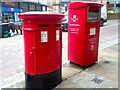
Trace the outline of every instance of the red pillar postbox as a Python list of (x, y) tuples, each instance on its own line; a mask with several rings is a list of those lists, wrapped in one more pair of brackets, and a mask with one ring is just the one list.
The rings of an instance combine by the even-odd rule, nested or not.
[(27, 13), (22, 13), (17, 16), (23, 20), (22, 24), (23, 26), (22, 28), (24, 37), (24, 41), (25, 59), (25, 74), (26, 84), (26, 88), (53, 88), (59, 84), (62, 81), (61, 76), (61, 70), (62, 62), (61, 64), (62, 54), (62, 34), (61, 19), (64, 17), (63, 14), (54, 13), (46, 12), (25, 12)]
[(99, 38), (100, 22), (100, 16), (102, 4), (93, 2), (88, 2), (83, 1), (79, 2), (72, 2), (68, 4), (68, 59), (69, 61), (84, 67), (91, 65), (97, 61), (98, 55), (98, 46)]

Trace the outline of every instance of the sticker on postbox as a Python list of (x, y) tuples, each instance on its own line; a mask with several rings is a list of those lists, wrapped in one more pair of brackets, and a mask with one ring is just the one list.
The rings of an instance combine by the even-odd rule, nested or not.
[(48, 42), (48, 35), (47, 31), (41, 31), (41, 42)]
[(58, 30), (56, 30), (56, 41), (58, 41), (60, 37), (60, 31)]
[(95, 35), (96, 33), (96, 28), (90, 28), (90, 35)]
[(94, 49), (94, 45), (91, 45), (90, 50), (93, 50)]
[(74, 22), (76, 22), (78, 19), (76, 15), (72, 15), (74, 16), (70, 19)]

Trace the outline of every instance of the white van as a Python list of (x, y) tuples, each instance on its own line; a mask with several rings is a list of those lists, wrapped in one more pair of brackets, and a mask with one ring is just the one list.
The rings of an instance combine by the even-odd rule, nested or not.
[(100, 26), (103, 26), (106, 21), (107, 23), (107, 9), (105, 5), (101, 8), (101, 19)]
[[(105, 4), (101, 9), (101, 17), (100, 26), (103, 26), (106, 21), (107, 23), (107, 10)], [(65, 17), (63, 18), (62, 25), (63, 31), (67, 31), (68, 29), (68, 11), (67, 11), (64, 13)]]

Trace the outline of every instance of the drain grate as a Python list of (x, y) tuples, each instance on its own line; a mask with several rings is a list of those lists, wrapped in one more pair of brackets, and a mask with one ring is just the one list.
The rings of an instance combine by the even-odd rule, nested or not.
[(90, 81), (98, 84), (99, 84), (103, 82), (103, 80), (96, 77), (92, 80)]

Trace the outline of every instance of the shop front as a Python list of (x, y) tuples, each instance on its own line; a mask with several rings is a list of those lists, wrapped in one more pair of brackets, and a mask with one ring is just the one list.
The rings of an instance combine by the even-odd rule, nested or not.
[(108, 4), (108, 13), (111, 13), (109, 14), (114, 13), (119, 13), (120, 9), (120, 0), (110, 0)]
[(19, 22), (21, 20), (17, 17), (17, 13), (18, 15), (21, 11), (21, 9), (19, 7), (19, 3), (17, 2), (2, 2), (2, 8), (1, 6), (2, 14), (2, 22), (5, 23), (9, 22), (11, 20), (15, 22)]
[(17, 16), (21, 11), (22, 10), (18, 8), (14, 8), (2, 7), (2, 22), (5, 23), (10, 22), (11, 19), (13, 22), (19, 22), (20, 20)]

